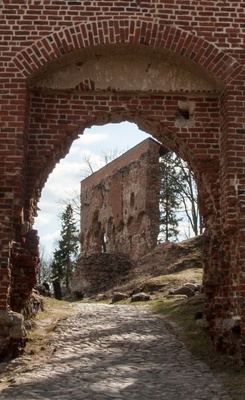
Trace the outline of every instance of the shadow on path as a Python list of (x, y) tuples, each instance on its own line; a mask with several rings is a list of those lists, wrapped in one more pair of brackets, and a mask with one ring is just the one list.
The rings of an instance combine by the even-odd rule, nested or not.
[(58, 324), (52, 343), (54, 350), (45, 362), (34, 365), (32, 370), (17, 376), (15, 382), (9, 387), (3, 390), (0, 397), (3, 400), (33, 400), (37, 399), (78, 400), (82, 399), (93, 400), (117, 399), (132, 400), (154, 400), (158, 399), (179, 400), (229, 400), (221, 386), (214, 377), (209, 367), (195, 359), (175, 337), (168, 331), (163, 318), (153, 314), (148, 306), (121, 306), (98, 304), (86, 304), (82, 303), (79, 307), (79, 312)]

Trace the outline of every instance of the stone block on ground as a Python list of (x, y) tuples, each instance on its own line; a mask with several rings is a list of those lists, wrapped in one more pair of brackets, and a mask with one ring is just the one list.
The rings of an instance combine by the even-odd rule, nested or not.
[(114, 292), (116, 293), (113, 293), (112, 299), (112, 303), (113, 303), (123, 300), (127, 299), (129, 296), (127, 294), (119, 292)]
[(184, 286), (181, 287), (175, 290), (170, 290), (169, 293), (171, 295), (177, 295), (181, 294), (182, 295), (187, 295), (185, 296), (190, 297), (194, 296), (195, 292), (191, 288)]
[(144, 292), (140, 292), (142, 293), (139, 293), (132, 295), (131, 300), (131, 302), (149, 301), (150, 300), (150, 296), (144, 293)]

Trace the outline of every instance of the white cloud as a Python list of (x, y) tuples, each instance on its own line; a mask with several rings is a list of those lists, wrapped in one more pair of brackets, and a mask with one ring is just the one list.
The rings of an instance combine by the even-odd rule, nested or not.
[(59, 238), (60, 236), (60, 230), (56, 230), (54, 231), (49, 233), (43, 236), (43, 240), (47, 242), (51, 242), (49, 241), (53, 242)]
[(57, 244), (58, 240), (60, 236), (60, 230), (58, 229), (55, 230), (47, 233), (41, 231), (42, 235), (41, 236), (40, 244), (44, 252), (45, 256), (50, 257), (48, 256), (52, 256), (54, 250)]
[(78, 138), (71, 147), (69, 154), (70, 155), (76, 155), (80, 154), (82, 156), (87, 153), (88, 149), (88, 147), (94, 144), (97, 145), (102, 142), (104, 142), (108, 140), (108, 134), (104, 133), (97, 133), (87, 132), (89, 133), (85, 133)]
[(109, 135), (106, 133), (94, 133), (93, 131), (89, 131), (88, 129), (86, 130), (85, 130), (84, 134), (80, 136), (79, 141), (80, 141), (82, 145), (86, 145), (97, 144), (104, 141), (108, 140)]
[(40, 209), (39, 213), (38, 218), (37, 216), (38, 222), (39, 227), (45, 226), (49, 224), (51, 219), (52, 214), (46, 213), (48, 212), (42, 212)]

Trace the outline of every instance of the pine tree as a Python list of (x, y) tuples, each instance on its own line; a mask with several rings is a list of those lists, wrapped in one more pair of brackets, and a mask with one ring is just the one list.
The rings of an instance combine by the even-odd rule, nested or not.
[(172, 161), (173, 157), (173, 153), (169, 151), (161, 160), (160, 166), (162, 179), (161, 178), (160, 201), (160, 231), (161, 241), (176, 241), (179, 233), (178, 225), (182, 218), (178, 218), (176, 212), (180, 205), (179, 191), (178, 178), (178, 173)]
[(72, 207), (69, 203), (61, 216), (61, 232), (60, 234), (61, 238), (58, 243), (58, 248), (54, 250), (53, 257), (53, 261), (51, 266), (53, 278), (58, 278), (68, 289), (70, 280), (73, 274), (76, 262), (76, 258), (78, 254), (78, 242), (79, 242), (75, 219), (74, 220)]

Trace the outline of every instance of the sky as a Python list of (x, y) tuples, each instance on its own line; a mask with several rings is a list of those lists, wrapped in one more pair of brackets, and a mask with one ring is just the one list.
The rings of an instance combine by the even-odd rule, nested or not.
[(49, 176), (42, 193), (40, 201), (38, 205), (39, 208), (38, 215), (35, 220), (34, 229), (38, 229), (38, 234), (40, 238), (40, 247), (47, 258), (51, 257), (59, 239), (61, 224), (60, 216), (63, 210), (60, 202), (68, 198), (70, 193), (80, 192), (80, 182), (84, 177), (83, 173), (86, 166), (84, 162), (84, 157), (89, 157), (94, 165), (102, 166), (101, 153), (117, 149), (120, 154), (130, 149), (150, 136), (144, 132), (138, 129), (137, 125), (128, 122), (124, 122), (119, 124), (109, 124), (102, 126), (95, 126), (85, 130), (83, 135), (73, 142), (68, 155), (58, 163), (53, 171)]

